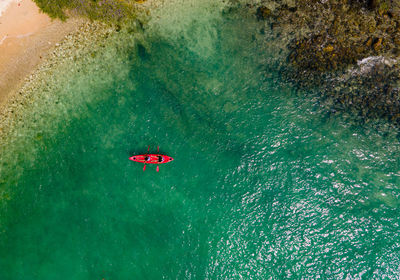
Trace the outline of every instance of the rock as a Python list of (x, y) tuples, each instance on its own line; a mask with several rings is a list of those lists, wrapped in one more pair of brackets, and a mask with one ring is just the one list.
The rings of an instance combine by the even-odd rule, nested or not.
[(394, 44), (399, 47), (400, 47), (400, 33), (398, 37), (397, 35), (394, 39)]
[(371, 37), (370, 37), (365, 44), (368, 48), (369, 47), (372, 45), (372, 41), (373, 41)]
[(376, 41), (373, 45), (373, 49), (378, 52), (381, 48), (382, 47), (382, 43), (383, 39), (381, 38), (377, 39)]
[(381, 0), (369, 0), (368, 2), (368, 6), (371, 10), (375, 10), (376, 8), (380, 6), (380, 4)]
[(335, 48), (331, 45), (329, 45), (323, 48), (323, 52), (328, 53), (332, 52), (334, 49)]
[(385, 2), (384, 2), (380, 4), (378, 10), (378, 14), (382, 16), (383, 15), (388, 13), (390, 9), (389, 5)]
[(260, 6), (262, 7), (257, 8), (256, 15), (258, 20), (264, 20), (271, 16), (272, 15), (272, 11), (268, 8), (264, 6)]

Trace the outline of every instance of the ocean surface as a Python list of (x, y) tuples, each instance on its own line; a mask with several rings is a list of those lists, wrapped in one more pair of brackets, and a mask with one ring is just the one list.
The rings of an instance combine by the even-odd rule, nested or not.
[[(25, 108), (20, 121), (16, 122), (6, 143), (1, 143), (0, 178), (0, 279), (230, 279), (398, 279), (400, 272), (399, 151), (398, 130), (378, 121), (365, 122), (344, 113), (328, 114), (329, 110), (320, 105), (318, 94), (298, 92), (280, 75), (285, 55), (261, 29), (263, 24), (250, 15), (227, 8), (223, 2), (186, 0), (168, 4), (154, 11), (150, 21), (141, 33), (122, 30), (100, 46), (94, 46), (92, 55), (65, 63), (51, 72), (42, 89), (36, 93), (40, 98)], [(143, 165), (127, 160), (130, 156), (147, 152), (147, 146), (175, 158), (173, 162), (161, 165), (158, 174), (151, 164), (143, 173)]]

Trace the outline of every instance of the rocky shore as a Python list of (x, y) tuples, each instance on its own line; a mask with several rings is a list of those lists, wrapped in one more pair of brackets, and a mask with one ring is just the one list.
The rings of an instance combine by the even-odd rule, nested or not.
[[(279, 42), (282, 52), (286, 56), (288, 64), (280, 69), (281, 75), (286, 82), (292, 82), (301, 92), (308, 92), (313, 89), (318, 91), (325, 106), (332, 111), (341, 111), (346, 110), (365, 118), (386, 118), (395, 123), (400, 123), (399, 81), (400, 77), (400, 1), (380, 0), (262, 0), (245, 6), (264, 26), (259, 32), (268, 36), (275, 34), (274, 41)], [(82, 6), (85, 1), (73, 1), (53, 11), (53, 4), (42, 1), (36, 1), (42, 9), (54, 17), (64, 18), (68, 13), (75, 13), (96, 19), (112, 18), (117, 20), (113, 24), (118, 33), (125, 18), (134, 18), (133, 13), (141, 14), (143, 19), (148, 15), (147, 6), (155, 1), (110, 1), (93, 2), (88, 6)], [(80, 33), (88, 34), (85, 30)]]
[(349, 110), (358, 115), (365, 117), (379, 118), (383, 117), (400, 124), (399, 82), (400, 78), (400, 1), (378, 0), (325, 0), (315, 1), (276, 0), (263, 2), (256, 5), (249, 5), (258, 19), (265, 22), (265, 28), (274, 31), (279, 34), (286, 34), (281, 39), (284, 46), (289, 50), (287, 59), (289, 64), (289, 68), (282, 71), (282, 75), (291, 80), (301, 89), (308, 89), (318, 87), (321, 95), (325, 101), (327, 106), (334, 110)]

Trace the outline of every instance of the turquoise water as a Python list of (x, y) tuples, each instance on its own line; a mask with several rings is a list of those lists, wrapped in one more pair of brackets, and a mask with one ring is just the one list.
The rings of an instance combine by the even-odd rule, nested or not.
[[(399, 144), (396, 130), (387, 126), (362, 124), (354, 118), (343, 114), (329, 115), (318, 104), (317, 96), (298, 94), (279, 74), (280, 56), (258, 32), (261, 24), (254, 19), (203, 1), (195, 2), (161, 10), (137, 40), (125, 32), (115, 35), (94, 55), (57, 69), (46, 88), (36, 94), (43, 96), (39, 102), (27, 108), (24, 121), (17, 124), (10, 142), (2, 144), (1, 177), (0, 266), (0, 279), (168, 279), (267, 279), (302, 278), (317, 279), (396, 278), (400, 268), (399, 217)], [(141, 165), (127, 160), (130, 155), (146, 152), (148, 145), (175, 158), (173, 162), (161, 166), (158, 174), (152, 165), (143, 173)]]

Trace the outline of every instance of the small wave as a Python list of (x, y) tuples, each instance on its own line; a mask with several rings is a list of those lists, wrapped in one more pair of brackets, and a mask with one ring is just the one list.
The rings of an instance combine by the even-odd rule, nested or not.
[(365, 58), (357, 62), (358, 66), (362, 67), (365, 66), (373, 66), (380, 63), (390, 66), (393, 66), (397, 61), (396, 59), (388, 58), (381, 56), (372, 56)]
[(2, 45), (6, 39), (11, 38), (15, 38), (19, 39), (27, 37), (32, 35), (33, 33), (34, 32), (30, 32), (25, 34), (20, 34), (13, 36), (8, 36), (6, 35), (2, 37), (4, 38), (0, 39), (0, 45)]
[(330, 80), (333, 82), (344, 82), (355, 77), (365, 76), (371, 73), (371, 72), (375, 67), (380, 66), (383, 68), (392, 67), (399, 63), (399, 61), (395, 59), (382, 56), (370, 56), (357, 61), (357, 65), (352, 67), (345, 72), (336, 77), (332, 77)]
[(2, 45), (4, 41), (8, 38), (7, 34), (5, 37), (4, 35), (2, 39), (0, 39), (0, 45)]
[(357, 69), (353, 69), (350, 71), (352, 74), (359, 75), (363, 75), (369, 73), (372, 69), (374, 67), (378, 65), (388, 66), (391, 67), (397, 63), (398, 62), (396, 59), (383, 57), (384, 56), (371, 56), (366, 58), (365, 58), (357, 62), (358, 67)]
[(32, 35), (33, 33), (34, 32), (30, 32), (25, 34), (20, 34), (13, 36), (16, 38), (21, 39), (19, 38), (24, 38)]

